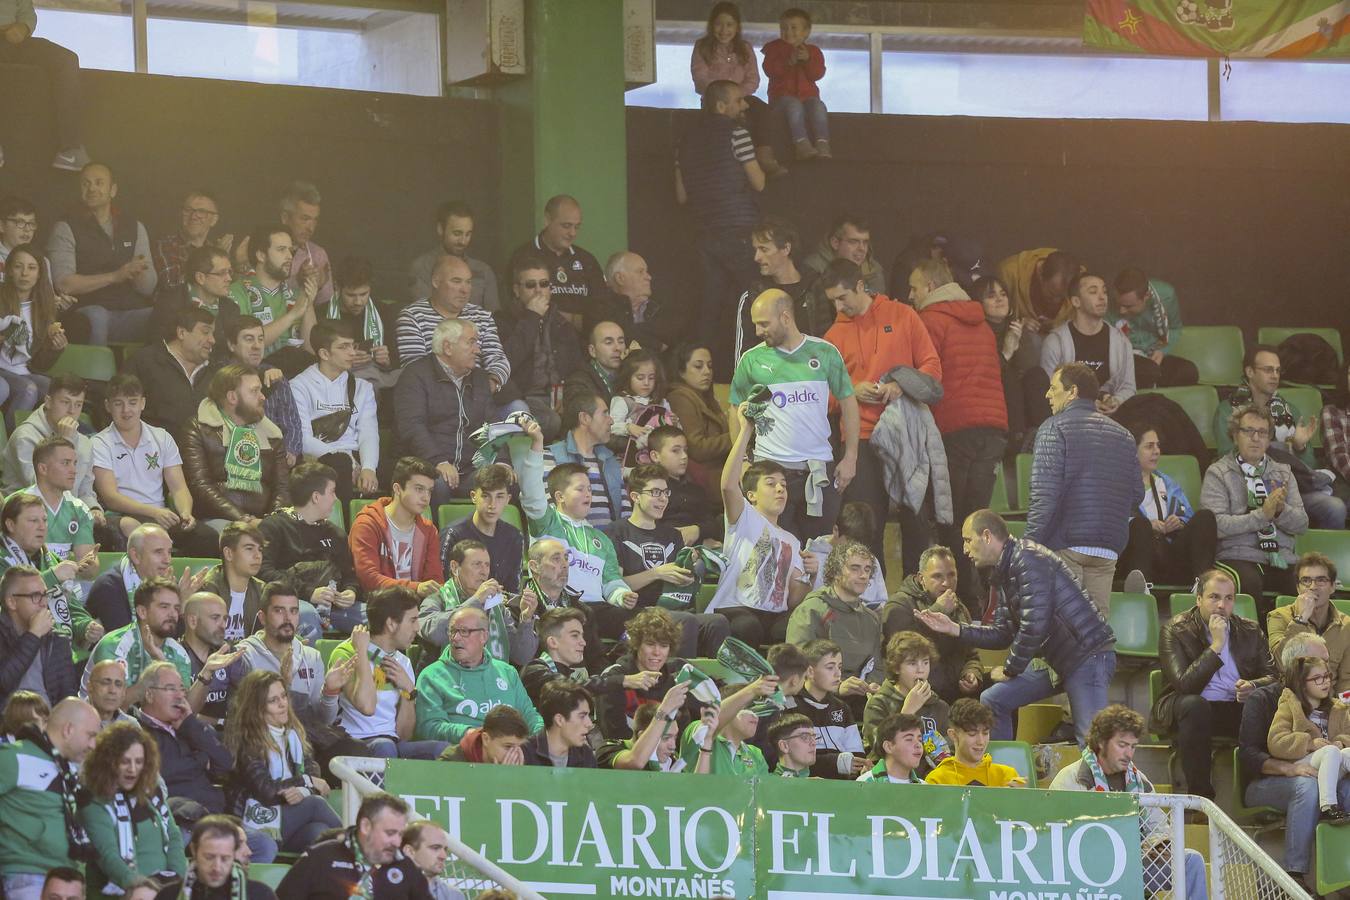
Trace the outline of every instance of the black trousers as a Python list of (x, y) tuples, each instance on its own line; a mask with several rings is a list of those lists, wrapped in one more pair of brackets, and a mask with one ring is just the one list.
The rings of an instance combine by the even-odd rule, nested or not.
[(729, 621), (732, 636), (757, 649), (785, 641), (789, 616), (788, 612), (772, 613), (741, 606), (724, 607), (718, 611)]
[(0, 39), (0, 64), (30, 65), (42, 70), (50, 82), (60, 150), (70, 149), (81, 145), (81, 96), (79, 80), (80, 73), (79, 58), (73, 51), (45, 39), (31, 36), (16, 45)]
[(1173, 356), (1164, 356), (1161, 366), (1148, 357), (1135, 355), (1134, 360), (1137, 388), (1168, 387), (1194, 385), (1198, 383), (1198, 370), (1195, 364), (1189, 360)]
[(942, 543), (952, 551), (958, 567), (958, 593), (967, 606), (979, 606), (981, 592), (974, 566), (964, 552), (960, 532), (965, 518), (975, 511), (989, 506), (996, 478), (996, 467), (1001, 465), (1006, 445), (1006, 434), (994, 428), (980, 427), (960, 430), (943, 436), (944, 447), (946, 451), (954, 516), (953, 524), (939, 527)]
[(1212, 739), (1218, 736), (1236, 739), (1241, 721), (1243, 704), (1233, 701), (1210, 701), (1196, 693), (1177, 696), (1175, 706), (1175, 729), (1174, 746), (1179, 755), (1188, 792), (1212, 799), (1215, 795), (1211, 777)]
[(1148, 519), (1137, 515), (1130, 523), (1128, 543), (1116, 568), (1117, 575), (1122, 577), (1135, 568), (1142, 572), (1150, 583), (1190, 584), (1199, 574), (1213, 566), (1217, 541), (1215, 516), (1210, 509), (1198, 509), (1182, 529), (1165, 538), (1155, 533)]

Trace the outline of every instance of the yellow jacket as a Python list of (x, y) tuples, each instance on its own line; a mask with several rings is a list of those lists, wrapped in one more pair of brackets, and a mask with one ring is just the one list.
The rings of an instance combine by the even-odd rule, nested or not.
[(1024, 785), (1025, 781), (1014, 768), (993, 762), (991, 757), (987, 752), (976, 767), (968, 766), (958, 761), (955, 755), (946, 757), (924, 780), (929, 784), (959, 786), (974, 785), (996, 787), (1006, 786), (1016, 783)]

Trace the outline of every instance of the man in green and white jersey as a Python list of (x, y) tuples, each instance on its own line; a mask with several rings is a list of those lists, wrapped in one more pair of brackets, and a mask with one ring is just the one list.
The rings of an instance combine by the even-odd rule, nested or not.
[[(39, 496), (43, 501), (47, 515), (47, 548), (59, 559), (84, 559), (94, 548), (94, 520), (90, 508), (73, 494), (77, 471), (77, 451), (73, 442), (63, 437), (53, 436), (45, 439), (36, 446), (32, 454), (35, 482), (19, 491)], [(80, 577), (87, 580), (98, 575), (97, 557), (93, 557), (93, 569), (80, 572)]]
[[(840, 505), (840, 495), (856, 474), (860, 412), (843, 358), (835, 347), (824, 340), (802, 334), (794, 320), (792, 298), (783, 290), (771, 289), (757, 295), (750, 310), (761, 343), (747, 351), (738, 362), (730, 387), (730, 402), (734, 406), (749, 400), (759, 385), (769, 389), (770, 399), (751, 415), (756, 427), (753, 461), (772, 460), (789, 471), (788, 500), (779, 523), (801, 540), (831, 531)], [(843, 456), (835, 464), (829, 417), (832, 399), (839, 404)]]

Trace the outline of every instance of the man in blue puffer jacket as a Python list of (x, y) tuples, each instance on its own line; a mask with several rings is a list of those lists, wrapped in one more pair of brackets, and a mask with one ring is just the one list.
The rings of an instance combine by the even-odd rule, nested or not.
[(1133, 438), (1127, 429), (1096, 410), (1098, 382), (1090, 368), (1080, 363), (1067, 363), (1054, 370), (1047, 395), (1053, 415), (1040, 426), (1035, 440), (1026, 537), (1056, 552), (1085, 589), (1102, 616), (1107, 618), (1116, 562), (1128, 543), (1128, 524), (1143, 499), (1142, 477)]
[(986, 508), (970, 515), (962, 525), (963, 550), (977, 567), (993, 569), (989, 578), (993, 594), (984, 624), (957, 624), (942, 613), (929, 610), (916, 613), (916, 618), (935, 632), (951, 635), (968, 644), (987, 649), (1011, 648), (1004, 665), (989, 673), (994, 684), (983, 692), (980, 701), (994, 711), (993, 740), (1013, 739), (1012, 712), (1061, 691), (1068, 693), (1077, 741), (1083, 746), (1092, 719), (1107, 703), (1107, 689), (1115, 670), (1114, 633), (1064, 562), (1053, 552), (1029, 539), (1011, 539), (1004, 519)]

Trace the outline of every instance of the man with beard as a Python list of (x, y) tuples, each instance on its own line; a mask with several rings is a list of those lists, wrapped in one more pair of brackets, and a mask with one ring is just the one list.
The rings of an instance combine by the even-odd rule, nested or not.
[(326, 306), (320, 308), (319, 318), (323, 320), (346, 322), (358, 338), (351, 371), (357, 377), (372, 383), (376, 390), (392, 387), (396, 383), (398, 375), (386, 337), (384, 322), (372, 297), (373, 265), (368, 258), (349, 256), (341, 260), (335, 270), (336, 293)]
[(301, 346), (308, 337), (308, 332), (316, 320), (312, 309), (319, 286), (319, 274), (312, 271), (298, 282), (298, 290), (288, 283), (295, 255), (295, 245), (291, 233), (283, 226), (270, 226), (256, 230), (250, 237), (248, 250), (253, 272), (232, 284), (229, 293), (243, 315), (255, 317), (263, 323), (266, 354), (270, 355), (284, 348)]
[(409, 275), (412, 286), (410, 300), (415, 301), (430, 295), (433, 272), (440, 258), (447, 255), (462, 259), (469, 267), (472, 283), (468, 301), (493, 313), (500, 309), (497, 280), (492, 268), (480, 260), (466, 256), (474, 234), (475, 218), (473, 211), (463, 202), (450, 201), (441, 204), (436, 211), (436, 230), (440, 246), (416, 258), (411, 265)]
[(213, 520), (258, 522), (265, 515), (288, 504), (288, 469), (280, 429), (264, 416), (261, 378), (256, 369), (231, 363), (213, 375), (207, 397), (185, 429), (184, 459), (190, 486), (201, 514)]
[(254, 316), (237, 316), (225, 322), (218, 323), (217, 338), (226, 348), (226, 357), (221, 364), (236, 363), (254, 368), (259, 372), (263, 383), (265, 416), (281, 429), (288, 461), (292, 465), (299, 459), (303, 451), (303, 433), (300, 425), (299, 414), (289, 380), (279, 367), (263, 364), (266, 342), (263, 323)]
[(232, 818), (224, 815), (209, 815), (199, 820), (193, 828), (191, 839), (186, 849), (189, 867), (183, 884), (172, 884), (157, 893), (155, 900), (275, 900), (276, 894), (263, 883), (247, 879), (246, 870), (235, 861), (239, 846), (239, 834)]
[(406, 802), (387, 793), (365, 797), (359, 809), (355, 826), (347, 829), (339, 837), (313, 845), (290, 869), (278, 886), (278, 893), (290, 900), (343, 900), (356, 896), (374, 900), (433, 900), (426, 879), (417, 865), (401, 852), (409, 811)]
[[(177, 631), (181, 604), (178, 584), (171, 579), (157, 576), (141, 582), (134, 592), (134, 621), (103, 636), (94, 650), (89, 664), (91, 668), (107, 658), (121, 660), (125, 668), (127, 688), (125, 702), (128, 707), (140, 703), (147, 689), (139, 680), (149, 663), (164, 660), (173, 664), (186, 684), (192, 679), (191, 664), (186, 651), (173, 636)], [(88, 697), (88, 669), (81, 683), (81, 696)]]

